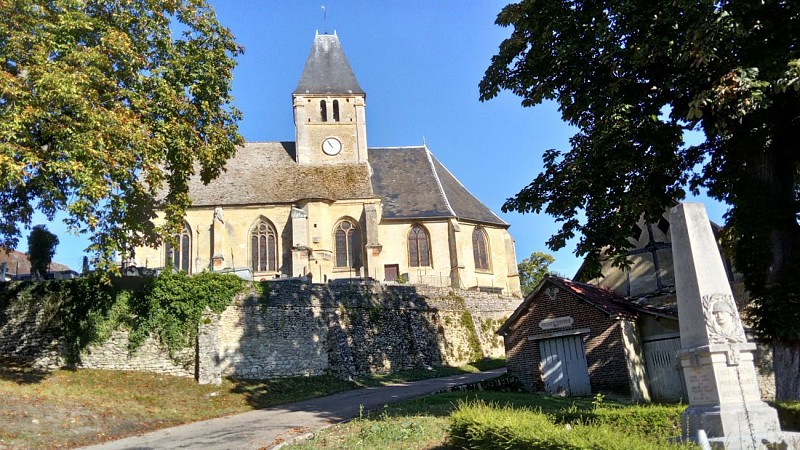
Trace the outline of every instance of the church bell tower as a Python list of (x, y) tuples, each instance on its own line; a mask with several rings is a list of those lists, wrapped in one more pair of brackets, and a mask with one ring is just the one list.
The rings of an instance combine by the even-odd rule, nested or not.
[(338, 36), (334, 34), (317, 34), (307, 60), (299, 83), (293, 94), (293, 103), (296, 132), (296, 159), (298, 163), (312, 165), (345, 164), (367, 163), (367, 147), (365, 113), (365, 93), (359, 85), (341, 46)]

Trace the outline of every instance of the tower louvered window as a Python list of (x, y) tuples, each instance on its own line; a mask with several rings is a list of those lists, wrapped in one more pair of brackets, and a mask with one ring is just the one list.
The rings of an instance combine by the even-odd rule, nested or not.
[(327, 104), (326, 100), (321, 100), (320, 103), (320, 107), (321, 121), (323, 122), (327, 122)]
[(333, 100), (333, 120), (334, 122), (338, 122), (340, 121), (340, 117), (339, 104), (338, 100)]
[(175, 240), (178, 246), (174, 247), (170, 242), (165, 243), (165, 259), (167, 264), (171, 264), (176, 271), (183, 271), (191, 274), (191, 229), (185, 224), (183, 230), (175, 236)]
[(277, 271), (277, 244), (276, 233), (274, 227), (262, 218), (253, 228), (251, 232), (251, 267), (254, 272), (272, 272)]
[(342, 220), (336, 226), (334, 230), (335, 252), (335, 263), (337, 268), (357, 268), (361, 267), (361, 260), (360, 237), (358, 229), (355, 223), (349, 220)]
[(490, 271), (490, 263), (487, 239), (484, 230), (480, 227), (476, 227), (473, 231), (472, 240), (475, 269), (479, 271)]
[(409, 267), (421, 267), (430, 266), (430, 260), (429, 239), (426, 230), (420, 225), (414, 225), (409, 232), (408, 240)]

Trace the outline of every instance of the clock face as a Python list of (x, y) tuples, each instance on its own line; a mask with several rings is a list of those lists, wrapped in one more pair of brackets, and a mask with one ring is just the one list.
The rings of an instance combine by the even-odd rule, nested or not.
[(331, 137), (325, 139), (322, 144), (322, 149), (325, 154), (331, 156), (335, 156), (341, 152), (342, 146), (341, 142), (335, 138)]

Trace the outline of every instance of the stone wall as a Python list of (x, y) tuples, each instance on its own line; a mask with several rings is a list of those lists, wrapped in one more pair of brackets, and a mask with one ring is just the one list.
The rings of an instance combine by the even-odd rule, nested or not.
[[(264, 294), (253, 292), (240, 296), (221, 314), (207, 313), (199, 327), (197, 345), (172, 356), (153, 338), (148, 339), (132, 354), (128, 354), (128, 332), (117, 329), (105, 343), (87, 348), (81, 355), (78, 367), (120, 370), (140, 370), (180, 376), (193, 376), (203, 383), (219, 382), (221, 376), (257, 379), (277, 377), (313, 375), (331, 372), (345, 378), (371, 373), (384, 373), (416, 367), (459, 365), (481, 357), (498, 357), (504, 355), (502, 339), (494, 333), (521, 301), (488, 293), (460, 291), (456, 294), (447, 288), (340, 282), (313, 284), (292, 280), (267, 282)], [(52, 368), (63, 365), (65, 352), (62, 345), (46, 331), (48, 318), (53, 316), (36, 301), (14, 301), (0, 311), (0, 355), (28, 359), (38, 366)]]
[(295, 281), (276, 281), (267, 284), (267, 292), (260, 296), (254, 293), (238, 299), (218, 317), (209, 315), (200, 344), (202, 354), (214, 355), (200, 362), (199, 371), (203, 382), (212, 382), (218, 375), (251, 378), (320, 374), (329, 371), (346, 378), (372, 373), (384, 373), (417, 367), (459, 365), (483, 357), (504, 356), (502, 339), (493, 334), (519, 304), (519, 299), (499, 297), (495, 294), (464, 291), (456, 295), (446, 288), (356, 283), (309, 284)]

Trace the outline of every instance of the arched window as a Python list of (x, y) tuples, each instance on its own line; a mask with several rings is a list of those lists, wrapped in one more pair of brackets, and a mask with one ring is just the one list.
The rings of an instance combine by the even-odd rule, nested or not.
[(490, 271), (490, 265), (487, 239), (484, 230), (480, 227), (476, 227), (473, 231), (472, 239), (474, 260), (475, 269), (481, 271)]
[(340, 121), (339, 104), (338, 100), (333, 100), (333, 121), (338, 122)]
[(327, 122), (327, 105), (326, 100), (322, 100), (321, 99), (320, 104), (321, 121), (326, 122)]
[(430, 266), (430, 260), (429, 239), (426, 230), (420, 225), (414, 225), (409, 232), (408, 237), (408, 247), (409, 267), (421, 267)]
[(277, 271), (277, 241), (275, 229), (266, 219), (261, 217), (251, 230), (251, 267), (254, 272), (272, 272)]
[(357, 268), (361, 267), (360, 233), (355, 222), (346, 219), (337, 223), (334, 229), (335, 253), (335, 265), (339, 268)]
[(167, 242), (165, 244), (165, 259), (167, 264), (171, 264), (176, 271), (183, 271), (191, 274), (191, 228), (185, 223), (183, 230), (174, 237), (178, 247), (173, 247), (171, 243)]

